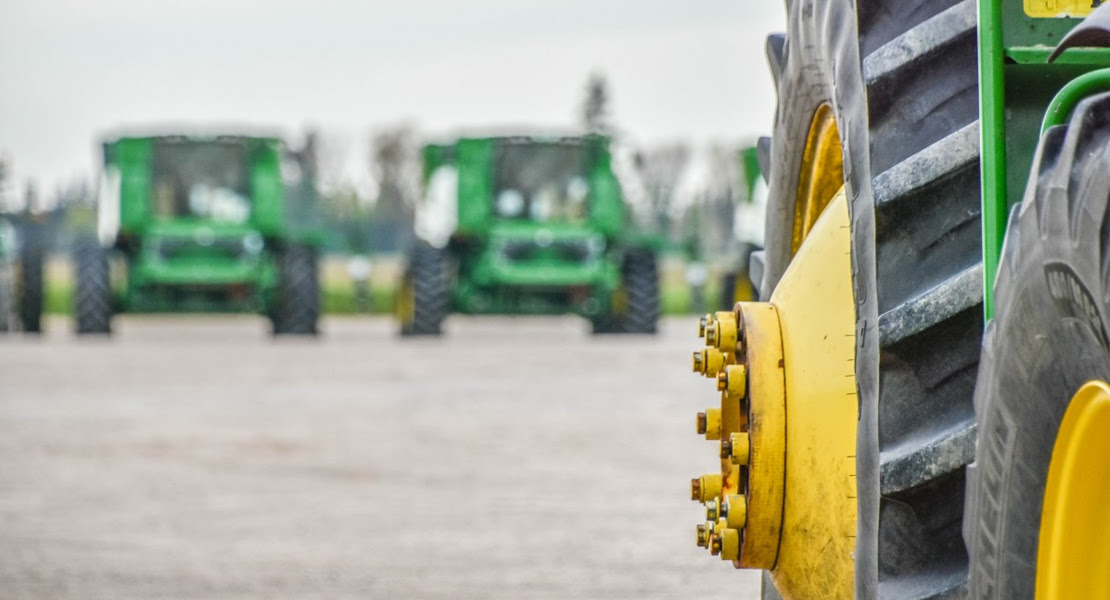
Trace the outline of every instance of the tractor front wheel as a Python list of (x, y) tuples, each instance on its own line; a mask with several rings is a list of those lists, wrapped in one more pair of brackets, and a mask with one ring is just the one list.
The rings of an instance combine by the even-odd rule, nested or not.
[(311, 246), (303, 244), (289, 244), (280, 255), (280, 277), (278, 293), (278, 302), (273, 319), (274, 335), (316, 335), (320, 306), (317, 259), (315, 249)]
[(105, 250), (95, 241), (79, 243), (74, 256), (76, 275), (75, 303), (74, 308), (77, 333), (81, 335), (88, 334), (110, 334), (110, 322), (112, 314), (110, 278), (109, 268)]
[[(1039, 144), (1025, 201), (1011, 217), (996, 286), (996, 315), (986, 332), (975, 400), (979, 439), (974, 463), (969, 469), (964, 532), (971, 559), (971, 598), (1034, 598), (1106, 598), (1110, 579), (1105, 563), (1110, 545), (1110, 526), (1104, 506), (1110, 494), (1110, 465), (1106, 461), (1109, 394), (1105, 384), (1089, 383), (1110, 380), (1110, 339), (1106, 320), (1110, 317), (1110, 256), (1106, 237), (1110, 227), (1110, 93), (1084, 100), (1075, 110), (1069, 124), (1049, 129)], [(1102, 424), (1090, 436), (1068, 422)]]
[(623, 331), (627, 333), (640, 334), (656, 334), (658, 320), (660, 315), (660, 294), (657, 262), (655, 253), (649, 249), (633, 249), (626, 255), (622, 271), (624, 287), (627, 297), (626, 312), (623, 316)]
[(401, 327), (400, 332), (402, 336), (433, 335), (441, 334), (442, 323), (448, 314), (449, 296), (447, 255), (445, 250), (420, 242), (412, 250), (395, 303), (395, 311)]

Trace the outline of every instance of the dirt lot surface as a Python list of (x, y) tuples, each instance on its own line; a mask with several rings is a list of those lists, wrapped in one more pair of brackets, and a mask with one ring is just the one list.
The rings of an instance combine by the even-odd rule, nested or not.
[(712, 400), (711, 386), (688, 372), (689, 353), (696, 346), (691, 317), (666, 321), (658, 338), (591, 338), (576, 319), (452, 319), (443, 340), (399, 341), (387, 319), (331, 319), (320, 340), (271, 340), (261, 318), (144, 318), (120, 318), (112, 340), (75, 340), (64, 321), (52, 321), (42, 339), (0, 338), (0, 598), (474, 598), (710, 598), (756, 599), (758, 574), (737, 571), (694, 546), (694, 524), (703, 516), (688, 495), (689, 478), (713, 467), (715, 450), (693, 433), (693, 414)]

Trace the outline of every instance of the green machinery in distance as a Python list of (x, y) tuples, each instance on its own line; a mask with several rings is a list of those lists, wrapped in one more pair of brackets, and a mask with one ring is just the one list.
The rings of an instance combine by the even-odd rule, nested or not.
[(312, 218), (315, 200), (309, 166), (298, 166), (280, 139), (270, 137), (165, 135), (149, 137), (123, 137), (103, 143), (104, 176), (99, 207), (102, 239), (109, 236), (110, 248), (92, 240), (79, 244), (75, 254), (75, 314), (78, 333), (108, 333), (115, 312), (258, 312), (270, 318), (275, 334), (316, 334), (320, 304), (316, 253), (324, 237)]
[(451, 312), (475, 314), (578, 314), (590, 320), (595, 333), (654, 333), (661, 308), (656, 251), (661, 244), (655, 237), (633, 230), (621, 189), (611, 164), (610, 141), (601, 135), (552, 137), (511, 136), (462, 138), (448, 145), (430, 144), (423, 149), (425, 196), (417, 216), (417, 241), (408, 258), (396, 304), (402, 335), (439, 335), (443, 319)]

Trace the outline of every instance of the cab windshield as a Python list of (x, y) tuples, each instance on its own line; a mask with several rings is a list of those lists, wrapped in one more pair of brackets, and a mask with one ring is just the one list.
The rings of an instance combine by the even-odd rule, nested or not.
[(173, 218), (189, 217), (223, 222), (242, 223), (248, 219), (250, 211), (246, 148), (241, 141), (155, 141), (153, 149), (153, 211), (155, 216)]
[(496, 216), (509, 219), (524, 219), (546, 222), (554, 221), (578, 223), (587, 220), (589, 188), (586, 170), (586, 149), (583, 144), (570, 142), (548, 143), (529, 142), (506, 142), (499, 145), (495, 156), (493, 208)]

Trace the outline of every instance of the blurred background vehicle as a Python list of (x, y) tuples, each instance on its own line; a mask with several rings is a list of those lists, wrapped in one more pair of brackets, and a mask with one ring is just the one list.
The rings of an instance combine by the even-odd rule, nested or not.
[[(287, 158), (283, 142), (277, 138), (230, 135), (163, 135), (143, 137), (120, 137), (103, 144), (104, 174), (99, 206), (100, 237), (108, 241), (107, 249), (96, 239), (83, 239), (75, 246), (74, 265), (76, 276), (74, 311), (78, 334), (109, 333), (112, 314), (118, 312), (258, 312), (270, 318), (274, 334), (315, 334), (320, 310), (317, 257), (323, 234), (310, 216), (315, 196), (303, 170), (288, 165), (283, 179), (283, 158)], [(113, 283), (110, 255), (118, 258), (117, 278)]]
[(416, 219), (417, 241), (409, 256), (398, 295), (397, 312), (402, 334), (440, 334), (442, 321), (451, 312), (479, 314), (578, 314), (590, 320), (594, 333), (655, 333), (660, 306), (657, 254), (663, 239), (635, 231), (628, 216), (620, 185), (612, 168), (609, 138), (601, 136), (522, 136), (466, 137), (449, 144), (431, 144), (424, 147), (425, 195)]

